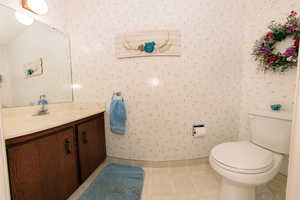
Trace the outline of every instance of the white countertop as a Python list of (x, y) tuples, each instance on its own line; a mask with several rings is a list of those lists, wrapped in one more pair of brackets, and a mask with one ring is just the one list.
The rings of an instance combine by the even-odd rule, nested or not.
[(3, 128), (4, 135), (4, 139), (9, 139), (41, 131), (59, 126), (91, 116), (97, 114), (101, 113), (105, 111), (105, 104), (95, 103), (63, 103), (59, 104), (50, 104), (47, 108), (50, 114), (39, 116), (33, 116), (40, 108), (40, 106), (36, 106), (15, 108), (11, 108), (1, 109)]

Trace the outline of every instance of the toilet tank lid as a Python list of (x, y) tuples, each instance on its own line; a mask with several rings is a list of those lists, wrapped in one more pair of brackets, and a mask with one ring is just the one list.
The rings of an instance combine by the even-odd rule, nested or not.
[(248, 114), (251, 115), (267, 117), (272, 118), (278, 119), (291, 121), (292, 119), (292, 114), (291, 112), (283, 111), (249, 111)]

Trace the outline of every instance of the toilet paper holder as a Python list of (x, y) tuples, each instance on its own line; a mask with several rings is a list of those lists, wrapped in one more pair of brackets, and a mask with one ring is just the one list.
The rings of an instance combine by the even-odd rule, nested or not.
[[(196, 124), (198, 125), (193, 125), (193, 129), (192, 136), (196, 136), (197, 134), (197, 133), (196, 129), (199, 128), (205, 129), (206, 125), (205, 127), (205, 124)], [(201, 136), (202, 136), (206, 133), (202, 133)]]

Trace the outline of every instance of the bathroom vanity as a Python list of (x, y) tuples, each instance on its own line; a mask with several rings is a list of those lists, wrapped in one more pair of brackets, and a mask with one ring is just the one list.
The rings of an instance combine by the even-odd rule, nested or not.
[[(28, 110), (12, 110), (4, 112), (4, 123), (5, 141), (7, 149), (7, 156), (12, 200), (64, 200), (68, 198), (106, 158), (105, 130), (104, 119), (104, 106), (69, 103), (64, 105), (54, 105), (49, 108), (50, 114), (47, 116), (32, 116), (28, 114)], [(19, 121), (18, 128), (14, 130), (13, 119), (16, 122), (22, 118), (15, 118), (21, 116), (23, 112), (23, 121)], [(20, 128), (23, 127), (23, 132)], [(30, 123), (28, 119), (31, 119)]]

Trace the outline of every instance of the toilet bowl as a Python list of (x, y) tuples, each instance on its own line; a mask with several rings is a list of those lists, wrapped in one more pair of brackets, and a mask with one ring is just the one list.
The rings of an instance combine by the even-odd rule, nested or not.
[(284, 155), (288, 154), (289, 148), (289, 139), (291, 128), (291, 118), (289, 114), (285, 113), (263, 112), (253, 112), (249, 114), (249, 121), (251, 137), (251, 141), (246, 141), (232, 142), (220, 144), (214, 147), (210, 153), (209, 160), (211, 166), (222, 178), (219, 200), (255, 200), (255, 187), (267, 183), (270, 181), (279, 173)]
[(218, 145), (211, 152), (209, 159), (210, 164), (213, 169), (222, 176), (222, 180), (220, 194), (220, 200), (255, 200), (255, 187), (266, 183), (272, 180), (280, 170), (280, 168), (284, 155), (272, 152), (247, 141), (242, 142), (238, 142), (226, 143)]

